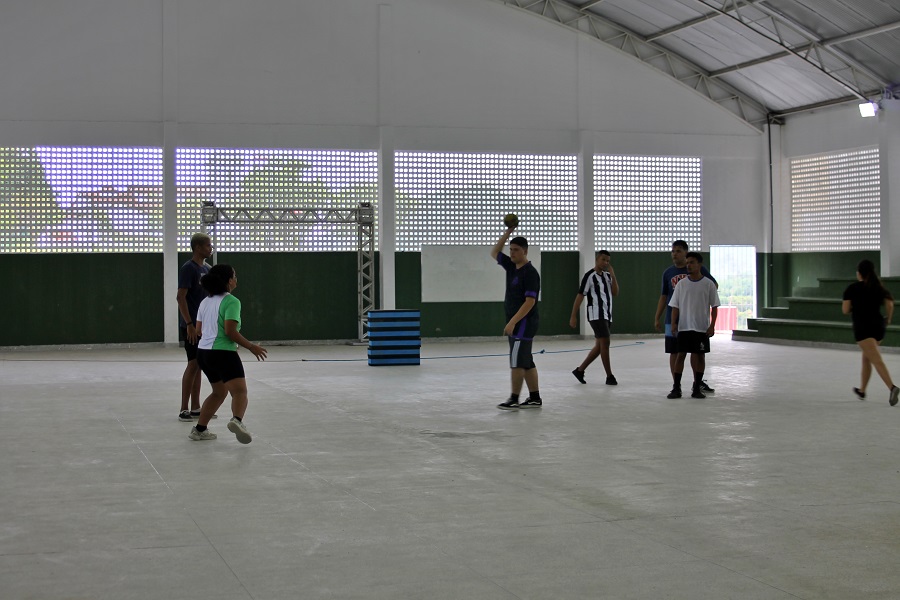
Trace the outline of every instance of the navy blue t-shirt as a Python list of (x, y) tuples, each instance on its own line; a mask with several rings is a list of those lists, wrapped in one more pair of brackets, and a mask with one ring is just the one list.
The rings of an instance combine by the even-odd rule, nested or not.
[(518, 269), (507, 255), (499, 253), (497, 257), (498, 264), (506, 270), (506, 293), (504, 303), (507, 321), (513, 317), (523, 305), (527, 297), (535, 298), (535, 304), (525, 317), (521, 319), (516, 326), (512, 337), (519, 339), (532, 339), (537, 332), (539, 321), (537, 301), (540, 289), (540, 276), (530, 261)]
[[(202, 266), (191, 260), (183, 264), (179, 271), (178, 284), (178, 289), (187, 289), (186, 300), (190, 316), (192, 321), (196, 320), (198, 309), (200, 304), (207, 296), (207, 294), (200, 284), (200, 278), (209, 272), (209, 266), (204, 263)], [(179, 310), (179, 326), (184, 328), (187, 326)]]

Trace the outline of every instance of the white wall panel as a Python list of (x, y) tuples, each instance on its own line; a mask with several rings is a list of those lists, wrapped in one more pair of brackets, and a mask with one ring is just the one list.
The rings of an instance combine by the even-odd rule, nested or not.
[(179, 121), (184, 122), (213, 123), (299, 123), (315, 125), (375, 125), (377, 80), (377, 3), (346, 0), (313, 1), (275, 0), (184, 0), (179, 3), (178, 23), (179, 65)]
[(862, 118), (859, 113), (857, 102), (845, 105), (790, 117), (783, 127), (783, 151), (786, 158), (823, 153), (846, 149), (878, 145), (878, 118)]
[(162, 6), (160, 1), (134, 0), (7, 0), (2, 3), (0, 16), (0, 121), (92, 121), (96, 122), (157, 121), (161, 120), (162, 36)]

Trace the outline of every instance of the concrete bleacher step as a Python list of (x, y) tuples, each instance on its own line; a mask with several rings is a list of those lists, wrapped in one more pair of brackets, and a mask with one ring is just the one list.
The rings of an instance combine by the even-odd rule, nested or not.
[[(790, 340), (836, 344), (854, 344), (851, 319), (841, 311), (843, 292), (856, 279), (828, 277), (818, 279), (818, 287), (795, 287), (792, 296), (778, 298), (777, 306), (761, 308), (759, 317), (748, 319), (747, 329), (735, 330), (732, 335), (732, 339), (749, 341), (770, 339), (775, 340)], [(882, 345), (890, 347), (900, 347), (900, 326), (888, 326), (888, 333)], [(885, 286), (900, 303), (900, 277), (882, 278)]]
[[(849, 321), (844, 322), (813, 320), (766, 318), (748, 319), (747, 329), (733, 331), (732, 339), (750, 341), (759, 338), (765, 338), (817, 342), (833, 344), (855, 344), (852, 331), (852, 325)], [(900, 326), (890, 325), (883, 346), (900, 347)]]
[(841, 300), (837, 298), (803, 297), (794, 297), (779, 298), (780, 306), (762, 308), (760, 317), (765, 318), (797, 319), (806, 320), (822, 320), (849, 321), (849, 318), (841, 313)]

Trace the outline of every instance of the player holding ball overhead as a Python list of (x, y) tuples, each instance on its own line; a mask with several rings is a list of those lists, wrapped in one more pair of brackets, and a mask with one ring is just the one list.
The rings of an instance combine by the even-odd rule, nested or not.
[[(509, 241), (509, 256), (501, 252), (518, 224), (517, 215), (509, 214), (503, 220), (507, 228), (490, 251), (491, 255), (506, 272), (506, 292), (504, 304), (507, 322), (502, 333), (508, 337), (510, 349), (511, 394), (508, 400), (497, 406), (503, 410), (542, 408), (542, 401), (539, 391), (538, 372), (533, 360), (532, 351), (533, 338), (537, 333), (539, 321), (537, 302), (540, 289), (540, 275), (528, 258), (528, 243), (524, 237), (518, 236)], [(520, 404), (519, 399), (523, 383), (528, 387), (529, 397)]]

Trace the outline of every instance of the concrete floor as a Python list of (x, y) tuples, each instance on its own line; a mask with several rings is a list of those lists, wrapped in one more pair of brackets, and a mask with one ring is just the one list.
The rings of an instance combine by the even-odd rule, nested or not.
[[(900, 597), (900, 407), (890, 408), (882, 382), (873, 379), (868, 401), (858, 401), (849, 390), (857, 384), (859, 351), (786, 347), (714, 338), (707, 377), (718, 393), (704, 400), (664, 398), (671, 385), (661, 339), (637, 339), (613, 337), (613, 364), (620, 386), (606, 387), (599, 362), (587, 371), (588, 385), (580, 385), (571, 374), (590, 342), (561, 340), (536, 341), (544, 409), (504, 413), (493, 406), (509, 394), (505, 356), (423, 360), (421, 367), (367, 367), (364, 347), (331, 346), (270, 347), (269, 363), (245, 361), (251, 397), (245, 422), (256, 437), (248, 446), (238, 444), (221, 417), (210, 427), (220, 438), (209, 443), (188, 441), (189, 424), (176, 420), (183, 352), (173, 349), (0, 352), (2, 436), (0, 440), (0, 596), (4, 599), (106, 599), (476, 599), (895, 599)], [(480, 343), (426, 343), (422, 357), (504, 354), (505, 341)], [(887, 362), (900, 380), (900, 355), (887, 355)]]

